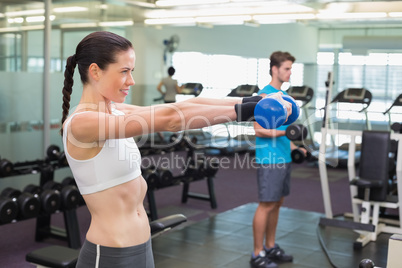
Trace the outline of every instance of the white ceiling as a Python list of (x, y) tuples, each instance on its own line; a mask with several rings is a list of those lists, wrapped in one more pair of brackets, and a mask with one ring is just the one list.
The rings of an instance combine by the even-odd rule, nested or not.
[[(317, 27), (343, 28), (348, 27), (402, 27), (402, 1), (355, 1), (303, 0), (278, 1), (268, 0), (228, 0), (224, 3), (216, 3), (220, 0), (215, 0), (213, 4), (205, 4), (208, 0), (203, 0), (201, 5), (188, 5), (180, 4), (176, 6), (161, 7), (157, 4), (164, 3), (169, 0), (161, 0), (156, 2), (152, 0), (116, 0), (92, 1), (52, 0), (52, 8), (63, 7), (85, 7), (87, 11), (75, 12), (52, 13), (55, 17), (52, 23), (53, 27), (58, 27), (63, 24), (84, 23), (97, 23), (105, 21), (132, 21), (138, 25), (144, 24), (145, 19), (168, 18), (188, 21), (188, 25), (197, 25), (205, 27), (212, 27), (218, 24), (230, 24), (235, 22), (227, 21), (231, 16), (243, 16), (243, 24), (254, 26), (265, 22), (259, 20), (264, 16), (269, 19), (269, 23), (276, 23), (279, 15), (282, 19), (285, 14), (292, 19), (285, 23), (300, 23)], [(15, 27), (21, 25), (35, 24), (35, 22), (10, 22), (6, 12), (24, 10), (36, 10), (44, 8), (44, 1), (12, 0), (0, 0), (0, 27)], [(18, 17), (25, 17), (34, 15), (22, 15)], [(181, 0), (188, 4), (190, 0)]]

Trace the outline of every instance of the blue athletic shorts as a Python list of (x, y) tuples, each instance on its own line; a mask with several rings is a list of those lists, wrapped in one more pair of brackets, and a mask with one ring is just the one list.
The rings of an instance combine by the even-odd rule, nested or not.
[(283, 197), (289, 195), (290, 191), (291, 163), (283, 163), (281, 164), (260, 164), (257, 170), (258, 197), (260, 202), (275, 202), (279, 201)]
[(145, 243), (130, 247), (119, 248), (102, 246), (94, 244), (86, 240), (84, 242), (80, 252), (76, 268), (125, 268), (129, 267), (142, 268), (154, 268), (154, 260), (152, 251), (151, 238)]

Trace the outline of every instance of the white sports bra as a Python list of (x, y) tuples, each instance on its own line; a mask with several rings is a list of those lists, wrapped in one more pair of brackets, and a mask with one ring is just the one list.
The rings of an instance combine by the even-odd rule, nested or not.
[[(135, 179), (141, 175), (141, 154), (133, 138), (113, 139), (106, 140), (105, 144), (99, 153), (91, 159), (83, 160), (77, 160), (70, 156), (67, 149), (67, 141), (68, 127), (73, 117), (80, 113), (76, 113), (70, 117), (64, 125), (63, 136), (64, 151), (71, 170), (81, 194), (89, 194), (101, 191)], [(114, 109), (111, 114), (118, 115), (124, 115), (124, 113)]]

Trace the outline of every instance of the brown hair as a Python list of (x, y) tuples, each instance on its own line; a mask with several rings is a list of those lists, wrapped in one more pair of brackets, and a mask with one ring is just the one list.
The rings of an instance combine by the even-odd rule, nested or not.
[(276, 51), (277, 52), (273, 52), (270, 57), (270, 70), (269, 72), (272, 77), (272, 67), (275, 66), (279, 68), (283, 62), (290, 60), (293, 64), (296, 60), (294, 56), (293, 56), (288, 52)]
[[(96, 63), (102, 71), (110, 64), (116, 62), (116, 55), (120, 52), (126, 51), (133, 47), (131, 42), (125, 38), (113, 33), (105, 31), (97, 31), (88, 35), (77, 45), (75, 54), (67, 58), (66, 67), (64, 74), (65, 80), (64, 78), (63, 97), (63, 104), (62, 106), (63, 110), (61, 123), (62, 125), (68, 116), (69, 112), (71, 95), (74, 82), (73, 77), (76, 65), (78, 65), (78, 68), (81, 80), (84, 85), (88, 82), (88, 71), (89, 67), (92, 63)], [(61, 135), (63, 135), (63, 125), (61, 128)]]

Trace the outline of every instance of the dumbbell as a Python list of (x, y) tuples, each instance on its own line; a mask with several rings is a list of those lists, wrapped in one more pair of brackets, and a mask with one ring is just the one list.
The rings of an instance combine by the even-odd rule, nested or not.
[(54, 213), (58, 210), (59, 210), (61, 202), (61, 198), (60, 194), (57, 190), (49, 189), (43, 189), (39, 186), (37, 185), (29, 184), (24, 188), (23, 192), (26, 192), (31, 194), (37, 198), (40, 201), (41, 205), (41, 210), (46, 214), (50, 214)]
[(196, 160), (192, 159), (188, 162), (188, 164), (185, 168), (185, 176), (188, 176), (188, 178), (186, 178), (186, 181), (195, 180), (203, 179), (206, 175), (205, 170), (205, 159), (203, 158), (201, 158)]
[(179, 150), (185, 149), (187, 147), (187, 143), (184, 138), (184, 136), (181, 136), (179, 139), (179, 135), (174, 133), (169, 137), (169, 141), (172, 145), (172, 147), (177, 148)]
[(38, 199), (32, 194), (25, 192), (21, 192), (20, 190), (9, 187), (6, 187), (1, 193), (1, 197), (9, 198), (16, 202), (18, 206), (18, 212), (17, 219), (26, 219), (36, 217), (39, 215), (40, 211), (40, 203)]
[(281, 95), (282, 99), (291, 103), (292, 105), (292, 113), (287, 119), (287, 110), (285, 104), (281, 101), (276, 98), (271, 98), (275, 93), (268, 95), (264, 98), (260, 100), (257, 104), (254, 109), (254, 115), (256, 122), (264, 128), (269, 129), (275, 129), (283, 125), (289, 125), (296, 121), (300, 114), (300, 107), (293, 98), (287, 95)]
[(50, 161), (58, 161), (58, 165), (62, 167), (67, 166), (68, 166), (68, 163), (64, 152), (60, 152), (60, 147), (59, 147), (56, 145), (50, 145), (47, 149), (46, 154), (47, 152), (47, 156)]
[(175, 185), (173, 175), (171, 171), (165, 168), (157, 168), (156, 170), (159, 176), (158, 177), (158, 186), (162, 188), (165, 187)]
[(6, 224), (11, 222), (16, 219), (16, 218), (18, 214), (18, 206), (16, 202), (15, 202), (10, 198), (4, 197), (0, 197), (0, 224)]
[[(311, 158), (311, 154), (307, 148), (305, 146), (301, 145), (296, 149), (292, 150), (291, 153), (292, 162), (299, 164), (304, 162), (306, 160), (310, 160)], [(300, 148), (305, 148), (307, 151), (306, 156), (304, 153)]]
[(402, 127), (401, 123), (394, 123), (391, 125), (391, 129), (396, 133), (402, 133)]
[(142, 169), (142, 175), (146, 182), (147, 182), (148, 188), (150, 190), (154, 190), (158, 188), (158, 185), (159, 175), (154, 166), (151, 166), (151, 167), (144, 169)]
[(61, 196), (61, 208), (65, 210), (68, 210), (77, 208), (80, 204), (80, 200), (81, 196), (78, 189), (75, 185), (68, 185), (64, 186), (60, 183), (55, 182), (50, 180), (45, 183), (42, 187), (44, 188), (42, 189), (50, 189), (59, 191)]
[(12, 175), (14, 167), (12, 163), (9, 160), (5, 159), (0, 159), (0, 177), (6, 177)]
[(306, 138), (308, 134), (308, 130), (307, 129), (304, 125), (300, 124), (295, 124), (288, 126), (286, 129), (286, 136), (289, 140), (294, 141), (301, 141), (305, 139)]
[(359, 268), (374, 268), (376, 267), (374, 262), (372, 260), (368, 259), (363, 259), (359, 264)]
[[(78, 190), (78, 187), (76, 181), (73, 177), (67, 176), (69, 177), (65, 177), (61, 182), (61, 184), (63, 187), (71, 185), (76, 187)], [(86, 205), (85, 201), (81, 194), (79, 196), (79, 205), (81, 206)]]

